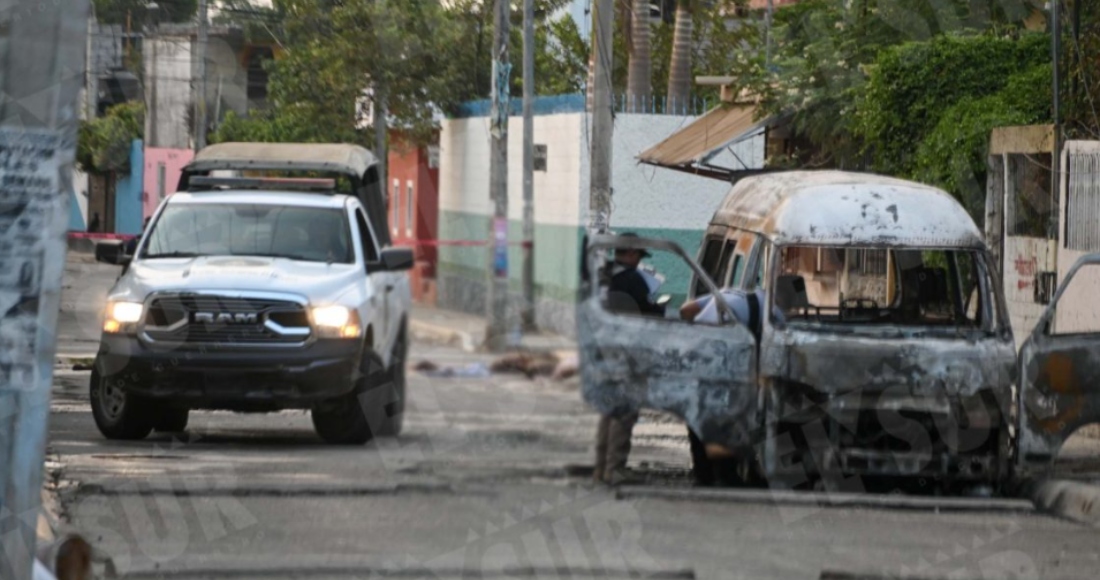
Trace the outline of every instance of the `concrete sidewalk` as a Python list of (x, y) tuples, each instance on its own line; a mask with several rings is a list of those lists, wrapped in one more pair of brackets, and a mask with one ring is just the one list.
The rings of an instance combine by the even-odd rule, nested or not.
[[(410, 333), (413, 339), (450, 344), (461, 348), (467, 352), (481, 351), (485, 339), (486, 319), (482, 317), (454, 311), (436, 308), (417, 304), (413, 306), (410, 321)], [(541, 332), (519, 336), (514, 349), (519, 350), (545, 352), (576, 352), (576, 344), (573, 338), (550, 333)]]

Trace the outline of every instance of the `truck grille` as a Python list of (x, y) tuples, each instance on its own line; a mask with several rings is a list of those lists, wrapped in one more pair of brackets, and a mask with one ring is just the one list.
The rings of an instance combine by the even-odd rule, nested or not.
[(152, 300), (144, 322), (144, 334), (150, 341), (159, 342), (232, 345), (236, 344), (301, 343), (310, 337), (310, 325), (307, 310), (296, 302), (264, 298), (223, 297), (223, 296), (203, 295), (165, 295)]

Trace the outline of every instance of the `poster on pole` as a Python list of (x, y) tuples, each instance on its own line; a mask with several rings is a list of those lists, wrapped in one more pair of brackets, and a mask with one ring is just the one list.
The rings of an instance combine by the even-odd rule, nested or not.
[(59, 149), (62, 143), (60, 133), (52, 130), (13, 128), (0, 128), (0, 381), (15, 389), (32, 389), (36, 384), (36, 340), (40, 315), (39, 300), (52, 210), (61, 186)]

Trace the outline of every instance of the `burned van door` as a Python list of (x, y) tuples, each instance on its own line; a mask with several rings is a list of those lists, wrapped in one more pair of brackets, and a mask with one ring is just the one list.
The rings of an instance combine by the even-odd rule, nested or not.
[[(1020, 388), (1019, 407), (1020, 429), (1017, 439), (1017, 465), (1024, 473), (1049, 468), (1067, 438), (1080, 427), (1100, 421), (1100, 319), (1100, 313), (1092, 307), (1095, 288), (1100, 278), (1100, 253), (1081, 257), (1070, 271), (1030, 337), (1021, 348), (1018, 381)], [(1068, 307), (1080, 297), (1087, 306), (1084, 312), (1068, 312)], [(1059, 307), (1066, 311), (1059, 314)]]
[[(596, 410), (605, 415), (622, 415), (645, 408), (668, 412), (683, 419), (704, 442), (720, 444), (731, 448), (748, 447), (756, 419), (756, 345), (752, 332), (734, 321), (721, 326), (682, 321), (672, 312), (663, 317), (626, 314), (609, 310), (601, 293), (601, 274), (608, 251), (615, 249), (642, 248), (679, 258), (670, 268), (685, 266), (710, 293), (717, 293), (716, 285), (697, 264), (675, 243), (663, 240), (603, 235), (589, 239), (585, 257), (588, 282), (578, 307), (578, 325), (583, 397)], [(732, 311), (721, 301), (724, 319), (733, 320)]]

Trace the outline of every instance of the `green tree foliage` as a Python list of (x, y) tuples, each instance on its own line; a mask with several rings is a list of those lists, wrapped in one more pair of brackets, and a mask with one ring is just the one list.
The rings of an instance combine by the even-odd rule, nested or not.
[(1065, 56), (1063, 60), (1066, 72), (1066, 88), (1062, 114), (1067, 138), (1100, 139), (1100, 58), (1096, 58), (1100, 51), (1100, 3), (1089, 0), (1065, 0), (1066, 23), (1065, 27), (1066, 37), (1064, 44)]
[[(901, 175), (912, 174), (915, 166), (914, 146), (934, 130), (947, 108), (956, 102), (965, 108), (972, 107), (976, 99), (994, 95), (1005, 88), (1012, 76), (1043, 65), (1049, 60), (1050, 36), (1030, 33), (1019, 39), (988, 35), (941, 35), (929, 41), (902, 45), (885, 51), (876, 62), (859, 103), (857, 132), (864, 140), (876, 170)], [(1007, 102), (997, 110), (1008, 111)], [(973, 99), (968, 105), (960, 102), (967, 98)]]
[(148, 8), (149, 0), (92, 0), (97, 20), (102, 23), (109, 24), (126, 24), (128, 15), (134, 28), (138, 30), (148, 17), (162, 21), (171, 22), (186, 22), (191, 20), (197, 12), (198, 0), (161, 0), (156, 2), (158, 9), (154, 12)]
[[(797, 137), (809, 145), (794, 158), (801, 165), (825, 165), (839, 167), (864, 167), (871, 161), (857, 125), (857, 108), (863, 99), (869, 72), (874, 70), (882, 52), (904, 43), (920, 43), (950, 32), (969, 30), (1013, 31), (1031, 12), (1031, 0), (857, 0), (807, 0), (776, 12), (773, 34), (773, 59), (769, 70), (765, 70), (762, 35), (757, 35), (750, 50), (735, 62), (732, 70), (745, 86), (763, 98), (763, 114), (789, 114)], [(951, 81), (946, 74), (937, 83)]]
[[(438, 112), (451, 112), (462, 102), (489, 97), (493, 31), (491, 2), (460, 0), (445, 6), (435, 0), (275, 0), (273, 13), (284, 17), (281, 28), (284, 56), (270, 65), (269, 111), (254, 113), (248, 120), (233, 116), (226, 119), (211, 138), (215, 141), (254, 139), (317, 142), (341, 141), (372, 145), (373, 133), (355, 128), (364, 111), (357, 107), (375, 86), (384, 87), (388, 109), (395, 124), (415, 143), (430, 140), (436, 128), (433, 119)], [(577, 92), (582, 84), (587, 60), (577, 54), (584, 45), (576, 26), (569, 19), (551, 20), (546, 17), (564, 4), (564, 0), (536, 0), (537, 13), (541, 16), (536, 31), (538, 92)], [(519, 95), (522, 48), (521, 13), (516, 12), (510, 41), (513, 93)]]
[(79, 128), (76, 162), (83, 172), (94, 173), (125, 172), (129, 170), (131, 145), (134, 140), (143, 138), (145, 113), (144, 103), (136, 102), (117, 105), (110, 108), (104, 116), (90, 121), (82, 121)]

